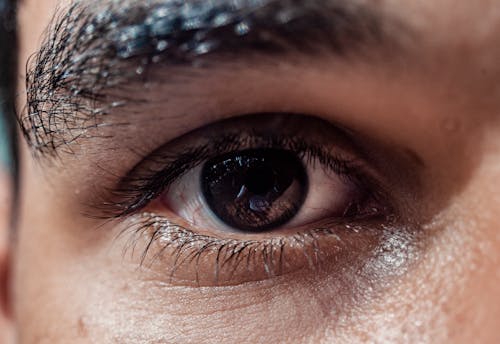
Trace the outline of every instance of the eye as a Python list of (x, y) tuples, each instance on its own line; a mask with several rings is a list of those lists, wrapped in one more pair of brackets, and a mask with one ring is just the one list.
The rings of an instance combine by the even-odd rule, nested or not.
[(131, 247), (136, 247), (138, 241), (144, 242), (143, 262), (150, 258), (150, 265), (156, 265), (172, 279), (182, 284), (215, 285), (235, 284), (261, 280), (301, 270), (314, 270), (324, 263), (329, 270), (336, 266), (327, 262), (343, 256), (350, 256), (353, 262), (370, 253), (392, 224), (395, 213), (392, 200), (380, 182), (381, 178), (352, 139), (349, 134), (318, 118), (292, 114), (259, 114), (238, 117), (209, 125), (186, 134), (170, 142), (148, 155), (127, 174), (112, 193), (112, 199), (105, 202), (106, 217), (129, 218), (126, 229), (134, 234)]
[(193, 225), (211, 229), (215, 231), (225, 230), (246, 233), (257, 233), (282, 229), (287, 227), (294, 228), (319, 221), (329, 217), (345, 217), (353, 205), (362, 203), (363, 190), (352, 181), (335, 173), (314, 160), (307, 160), (298, 153), (283, 149), (271, 148), (267, 149), (250, 149), (232, 152), (208, 160), (201, 166), (188, 173), (172, 185), (161, 197), (164, 206)]

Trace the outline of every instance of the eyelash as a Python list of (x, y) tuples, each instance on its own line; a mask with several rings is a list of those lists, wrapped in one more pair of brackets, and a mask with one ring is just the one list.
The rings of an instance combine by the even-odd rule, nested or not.
[[(222, 135), (208, 143), (195, 144), (171, 154), (171, 143), (158, 149), (134, 167), (109, 193), (94, 209), (98, 209), (101, 218), (110, 219), (129, 219), (120, 235), (132, 233), (125, 250), (134, 253), (138, 242), (146, 243), (140, 259), (142, 266), (148, 260), (149, 264), (153, 264), (168, 251), (173, 259), (170, 276), (171, 280), (184, 264), (193, 264), (196, 271), (196, 283), (200, 285), (200, 259), (208, 255), (214, 255), (212, 276), (215, 284), (219, 284), (219, 275), (223, 273), (232, 276), (241, 265), (246, 263), (246, 271), (261, 269), (261, 279), (279, 275), (283, 272), (283, 251), (299, 250), (310, 268), (316, 268), (320, 262), (319, 240), (331, 239), (334, 245), (343, 245), (338, 233), (368, 233), (382, 223), (387, 224), (393, 208), (388, 202), (389, 198), (361, 161), (336, 155), (319, 143), (309, 142), (308, 138), (271, 135), (253, 132), (236, 132)], [(157, 214), (142, 211), (187, 172), (212, 158), (223, 154), (249, 148), (278, 148), (292, 151), (307, 164), (319, 163), (324, 168), (358, 187), (363, 194), (362, 204), (354, 204), (357, 208), (354, 215), (347, 214), (339, 219), (329, 219), (323, 223), (300, 229), (290, 235), (278, 235), (274, 238), (249, 240), (230, 239), (201, 234), (189, 229), (189, 225), (181, 225)], [(155, 254), (149, 253), (156, 250)]]
[[(94, 202), (93, 210), (98, 210), (101, 218), (117, 218), (136, 213), (140, 211), (169, 187), (174, 182), (191, 169), (212, 158), (223, 154), (249, 148), (278, 148), (290, 150), (296, 154), (306, 162), (311, 163), (319, 162), (323, 167), (370, 193), (369, 197), (380, 198), (381, 194), (373, 191), (381, 189), (379, 185), (363, 171), (364, 165), (354, 160), (347, 160), (339, 156), (335, 156), (319, 144), (313, 144), (301, 138), (294, 138), (282, 136), (264, 137), (251, 133), (245, 140), (236, 135), (224, 135), (210, 144), (204, 144), (199, 146), (189, 147), (180, 152), (170, 155), (163, 155), (164, 147), (161, 148), (133, 168), (131, 172), (121, 179), (119, 185), (110, 192), (111, 199), (106, 200), (107, 196), (100, 197), (106, 201)], [(162, 168), (149, 170), (143, 166), (148, 160)]]
[[(245, 271), (260, 275), (255, 271), (261, 269), (260, 276), (253, 276), (255, 280), (279, 276), (285, 272), (285, 264), (284, 251), (292, 248), (300, 251), (307, 263), (307, 267), (314, 270), (319, 269), (323, 259), (319, 241), (327, 238), (332, 239), (338, 249), (350, 245), (341, 238), (340, 232), (348, 232), (356, 234), (363, 232), (372, 234), (379, 230), (378, 223), (369, 221), (360, 222), (356, 225), (351, 225), (344, 221), (325, 223), (321, 226), (295, 233), (291, 236), (257, 240), (224, 239), (198, 234), (182, 226), (173, 223), (161, 216), (151, 213), (142, 213), (135, 219), (131, 219), (133, 224), (124, 230), (121, 235), (132, 232), (124, 251), (134, 253), (137, 243), (146, 238), (146, 246), (140, 257), (140, 265), (151, 267), (170, 248), (174, 250), (168, 254), (173, 258), (169, 277), (171, 282), (175, 279), (175, 275), (184, 264), (191, 266), (194, 262), (195, 274), (195, 284), (201, 287), (200, 268), (200, 262), (204, 255), (212, 254), (215, 258), (211, 275), (214, 284), (219, 285), (219, 275), (229, 273), (227, 280), (231, 281), (233, 276), (241, 265), (245, 264)], [(148, 255), (154, 244), (159, 244), (158, 250), (152, 257), (147, 265)], [(261, 262), (260, 266), (251, 266), (252, 262)]]

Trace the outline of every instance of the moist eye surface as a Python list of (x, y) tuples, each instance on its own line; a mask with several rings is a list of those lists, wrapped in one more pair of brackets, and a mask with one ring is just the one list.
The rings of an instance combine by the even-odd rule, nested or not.
[(225, 224), (237, 230), (252, 232), (271, 230), (287, 223), (298, 213), (306, 198), (308, 191), (308, 178), (306, 170), (298, 156), (292, 152), (278, 149), (250, 149), (242, 151), (225, 154), (210, 160), (204, 164), (201, 175), (201, 183), (203, 196), (210, 210)]

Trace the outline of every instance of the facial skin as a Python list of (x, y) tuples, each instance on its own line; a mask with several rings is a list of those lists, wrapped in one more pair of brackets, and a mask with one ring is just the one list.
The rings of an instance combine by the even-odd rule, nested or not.
[[(500, 214), (500, 131), (498, 111), (500, 104), (500, 49), (497, 42), (500, 31), (500, 5), (492, 1), (405, 1), (356, 2), (345, 24), (366, 20), (380, 29), (378, 38), (365, 37), (362, 25), (344, 32), (338, 25), (347, 54), (330, 49), (272, 53), (262, 51), (252, 52), (255, 46), (188, 56), (185, 62), (148, 64), (145, 73), (140, 58), (111, 58), (109, 79), (117, 83), (98, 87), (104, 98), (93, 102), (53, 85), (54, 99), (41, 86), (49, 70), (19, 87), (19, 112), (25, 127), (29, 117), (56, 133), (25, 129), (30, 143), (22, 142), (22, 186), (19, 223), (10, 251), (12, 255), (11, 301), (13, 325), (20, 343), (365, 343), (495, 343), (500, 340), (497, 328), (500, 317)], [(112, 220), (94, 206), (110, 200), (106, 190), (113, 190), (135, 166), (140, 168), (153, 152), (174, 152), (215, 132), (226, 133), (220, 126), (172, 140), (220, 120), (257, 112), (274, 119), (272, 113), (294, 113), (315, 116), (347, 130), (356, 144), (342, 144), (341, 135), (324, 135), (339, 155), (356, 155), (376, 178), (398, 214), (392, 223), (371, 221), (355, 230), (344, 224), (332, 229), (334, 235), (317, 237), (317, 250), (311, 246), (286, 247), (286, 273), (262, 273), (265, 259), (256, 258), (252, 269), (221, 270), (217, 280), (213, 278), (214, 253), (203, 255), (198, 265), (181, 264), (173, 271), (175, 252), (163, 251), (154, 243), (151, 255), (141, 256), (148, 244), (147, 231), (129, 246), (135, 235), (128, 229), (142, 212), (152, 212), (166, 220), (191, 222), (191, 231), (220, 239), (259, 240), (309, 230), (308, 225), (257, 234), (221, 232), (198, 208), (190, 212), (185, 198), (194, 178), (178, 182), (179, 194), (169, 212), (164, 193), (137, 212), (123, 213)], [(56, 1), (26, 0), (19, 7), (21, 76), (30, 56), (41, 49), (43, 32), (56, 11)], [(59, 80), (82, 91), (94, 80), (92, 67), (68, 69), (71, 64), (60, 67), (70, 77)], [(84, 49), (68, 49), (76, 58), (90, 52), (99, 52), (97, 62), (103, 61), (103, 41), (93, 41)], [(312, 119), (299, 122), (305, 140), (319, 140), (321, 129), (311, 129)], [(86, 2), (92, 10), (82, 12), (93, 18), (106, 1)], [(320, 204), (332, 177), (326, 183), (311, 189)], [(260, 126), (286, 132), (286, 125), (266, 123)], [(310, 252), (318, 252), (320, 263), (307, 264), (305, 258), (316, 257)], [(84, 35), (69, 35), (69, 45), (81, 38), (87, 45)], [(244, 41), (230, 36), (220, 40), (221, 44)], [(88, 120), (88, 116), (98, 107), (107, 110)], [(63, 16), (70, 2), (62, 1), (59, 12)], [(33, 76), (36, 65), (28, 63), (28, 75)], [(234, 130), (245, 132), (245, 118)], [(333, 203), (329, 198), (322, 207), (329, 211)], [(137, 6), (125, 12), (133, 19)], [(69, 123), (56, 122), (62, 118), (73, 118)], [(347, 32), (364, 38), (354, 41)], [(109, 34), (109, 22), (100, 29)], [(46, 116), (59, 115), (51, 123)], [(123, 30), (122, 21), (115, 30)]]

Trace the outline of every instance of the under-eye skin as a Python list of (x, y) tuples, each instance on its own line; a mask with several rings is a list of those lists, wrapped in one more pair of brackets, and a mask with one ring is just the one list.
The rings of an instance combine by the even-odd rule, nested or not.
[(320, 271), (333, 273), (341, 265), (361, 266), (399, 226), (397, 208), (377, 173), (343, 131), (318, 118), (292, 114), (255, 114), (225, 120), (191, 132), (169, 142), (148, 155), (118, 182), (114, 189), (99, 198), (98, 208), (99, 216), (116, 219), (121, 222), (122, 236), (129, 236), (128, 248), (142, 247), (140, 263), (159, 270), (169, 282), (186, 285), (231, 285), (267, 279), (295, 272), (316, 274)]

